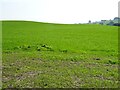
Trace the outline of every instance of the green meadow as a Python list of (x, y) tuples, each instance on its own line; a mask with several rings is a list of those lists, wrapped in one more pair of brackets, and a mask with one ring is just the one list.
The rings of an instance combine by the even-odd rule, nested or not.
[(118, 86), (118, 30), (118, 26), (110, 26), (95, 24), (61, 24), (45, 23), (26, 21), (2, 21), (2, 61), (3, 67), (2, 65), (3, 72), (2, 76), (3, 88), (26, 88), (24, 87), (33, 88), (97, 88), (117, 88)]

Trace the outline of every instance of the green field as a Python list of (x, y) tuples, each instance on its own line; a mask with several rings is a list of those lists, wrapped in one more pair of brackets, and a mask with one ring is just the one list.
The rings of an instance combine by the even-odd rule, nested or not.
[(117, 59), (118, 51), (118, 27), (114, 26), (109, 26), (93, 24), (55, 24), (25, 21), (2, 21), (2, 49), (3, 49), (2, 53), (3, 75), (2, 74), (3, 80), (3, 88), (14, 87), (18, 87), (47, 88), (88, 88), (92, 87), (105, 88), (118, 88), (118, 57)]

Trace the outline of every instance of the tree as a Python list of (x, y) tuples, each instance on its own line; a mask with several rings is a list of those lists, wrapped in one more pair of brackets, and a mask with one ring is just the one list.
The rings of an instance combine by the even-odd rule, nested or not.
[(89, 23), (90, 25), (91, 21), (90, 19), (88, 23)]

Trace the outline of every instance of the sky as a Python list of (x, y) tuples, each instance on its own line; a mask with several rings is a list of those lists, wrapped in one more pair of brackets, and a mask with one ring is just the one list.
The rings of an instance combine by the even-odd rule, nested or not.
[(19, 20), (36, 21), (41, 22), (58, 23), (87, 23), (90, 19), (93, 23), (95, 21), (106, 20), (113, 19), (113, 18), (118, 16), (118, 4), (119, 0), (0, 0), (0, 20)]

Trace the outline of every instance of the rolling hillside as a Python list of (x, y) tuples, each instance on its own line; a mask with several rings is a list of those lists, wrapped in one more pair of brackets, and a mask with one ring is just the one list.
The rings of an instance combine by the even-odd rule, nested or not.
[(118, 27), (114, 26), (108, 26), (92, 24), (57, 24), (37, 22), (27, 21), (2, 21), (2, 43), (3, 51), (2, 55), (3, 73), (2, 79), (3, 83), (3, 88), (27, 88), (25, 87), (32, 88), (95, 88), (118, 88), (118, 57), (117, 59), (118, 53)]

